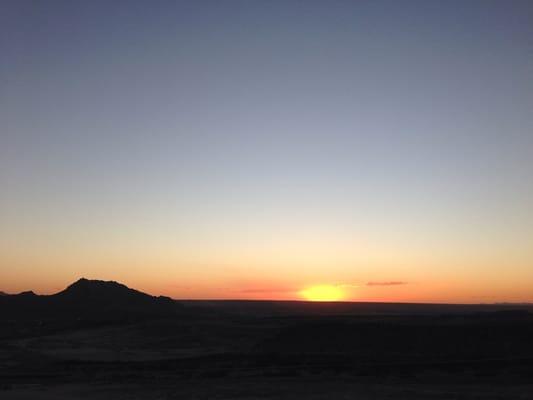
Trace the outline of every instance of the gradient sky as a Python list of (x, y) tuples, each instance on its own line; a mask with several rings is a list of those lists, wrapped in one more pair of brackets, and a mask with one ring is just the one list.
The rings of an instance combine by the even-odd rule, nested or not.
[(533, 3), (529, 1), (83, 1), (13, 1), (0, 4), (0, 290), (11, 292), (32, 289), (40, 293), (52, 293), (81, 277), (118, 280), (138, 289), (179, 298), (298, 298), (298, 291), (313, 285), (339, 285), (352, 300), (461, 302), (533, 301)]

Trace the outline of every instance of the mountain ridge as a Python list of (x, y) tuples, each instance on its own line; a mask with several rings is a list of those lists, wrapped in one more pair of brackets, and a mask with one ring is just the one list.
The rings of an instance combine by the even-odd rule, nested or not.
[(63, 290), (57, 293), (49, 295), (37, 295), (31, 291), (10, 295), (1, 295), (0, 300), (0, 312), (5, 318), (18, 319), (45, 319), (67, 318), (81, 320), (116, 320), (142, 318), (142, 319), (173, 315), (181, 306), (171, 298), (163, 296), (154, 296), (136, 290), (114, 281), (92, 280), (81, 278), (68, 286)]

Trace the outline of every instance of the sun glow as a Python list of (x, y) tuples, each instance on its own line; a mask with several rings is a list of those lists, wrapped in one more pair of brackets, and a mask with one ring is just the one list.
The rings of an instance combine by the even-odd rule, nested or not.
[(342, 289), (336, 286), (328, 285), (320, 285), (318, 286), (313, 286), (306, 289), (300, 291), (300, 295), (304, 298), (309, 301), (338, 301), (344, 299), (344, 293)]

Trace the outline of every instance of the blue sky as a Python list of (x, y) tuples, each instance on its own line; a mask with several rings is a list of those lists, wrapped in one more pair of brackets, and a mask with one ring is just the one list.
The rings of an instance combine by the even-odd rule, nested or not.
[[(3, 189), (0, 204), (2, 251), (0, 278), (14, 289), (40, 285), (46, 291), (80, 275), (115, 278), (151, 286), (175, 296), (185, 295), (157, 285), (169, 277), (202, 289), (189, 296), (232, 297), (244, 271), (250, 281), (275, 281), (276, 285), (300, 286), (315, 283), (385, 281), (445, 282), (465, 289), (453, 299), (478, 298), (527, 297), (533, 288), (533, 179), (533, 8), (530, 1), (226, 1), (222, 2), (112, 1), (3, 1), (0, 22), (0, 181)], [(434, 299), (446, 298), (449, 286)], [(504, 270), (512, 280), (500, 279)], [(519, 294), (510, 290), (519, 283)]]

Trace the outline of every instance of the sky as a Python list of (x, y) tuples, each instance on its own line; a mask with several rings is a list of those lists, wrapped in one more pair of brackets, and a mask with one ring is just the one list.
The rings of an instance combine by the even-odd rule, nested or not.
[(137, 1), (48, 1), (6, 0), (0, 6), (0, 290), (12, 293), (29, 289), (45, 294), (57, 292), (80, 277), (119, 281), (137, 289), (178, 298), (300, 299), (304, 291), (319, 285), (341, 290), (344, 301), (468, 302), (533, 302), (533, 4), (529, 1), (379, 1)]

